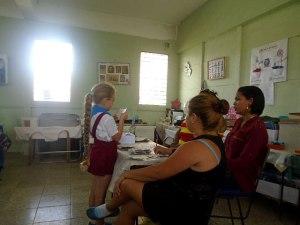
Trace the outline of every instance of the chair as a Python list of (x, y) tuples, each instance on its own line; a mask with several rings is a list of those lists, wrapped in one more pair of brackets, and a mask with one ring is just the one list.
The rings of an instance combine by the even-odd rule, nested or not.
[[(233, 225), (234, 225), (234, 220), (240, 220), (240, 221), (242, 225), (246, 224), (244, 222), (248, 217), (250, 213), (251, 208), (256, 197), (256, 192), (244, 192), (237, 187), (221, 187), (218, 191), (216, 195), (216, 200), (221, 199), (225, 199), (227, 202), (228, 207), (230, 215), (211, 215), (211, 217), (220, 218), (230, 219), (232, 224)], [(264, 166), (266, 161), (269, 154), (269, 150), (268, 150), (265, 157), (263, 164), (260, 169), (259, 171), (259, 175), (256, 180), (255, 189), (256, 189), (259, 179), (262, 175)], [(234, 216), (233, 213), (232, 209), (231, 200), (235, 200), (234, 199), (236, 200), (238, 208), (238, 216)], [(248, 201), (248, 203), (245, 210), (243, 210), (241, 205), (241, 201), (240, 200), (245, 197)]]
[(154, 142), (158, 144), (163, 144), (163, 141), (160, 136), (156, 128), (154, 130)]
[(166, 128), (166, 133), (165, 137), (163, 141), (163, 145), (167, 147), (174, 147), (178, 145), (179, 139), (180, 129), (174, 131), (172, 130), (167, 130)]
[[(249, 193), (243, 192), (237, 188), (236, 189), (232, 188), (230, 189), (221, 189), (217, 192), (216, 199), (226, 199), (230, 215), (231, 216), (223, 215), (210, 215), (212, 216), (210, 217), (231, 219), (231, 221), (232, 225), (234, 225), (234, 220), (240, 220), (242, 225), (244, 225), (244, 220), (246, 220), (250, 214), (250, 210), (255, 199), (255, 192), (251, 192)], [(239, 215), (234, 217), (232, 209), (231, 200), (233, 200), (236, 199), (238, 210)], [(241, 202), (240, 199), (243, 198), (248, 198), (248, 204), (245, 211), (242, 210)]]

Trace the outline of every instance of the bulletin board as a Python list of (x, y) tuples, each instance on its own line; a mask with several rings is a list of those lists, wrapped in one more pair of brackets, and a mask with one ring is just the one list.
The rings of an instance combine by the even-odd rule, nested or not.
[(105, 82), (109, 82), (115, 85), (129, 85), (130, 83), (130, 68), (129, 63), (113, 63), (101, 62), (97, 62), (97, 66), (98, 82), (100, 83)]

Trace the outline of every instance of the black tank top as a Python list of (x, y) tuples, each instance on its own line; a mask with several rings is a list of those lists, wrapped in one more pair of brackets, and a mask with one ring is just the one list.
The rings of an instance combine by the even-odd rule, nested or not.
[(225, 148), (222, 140), (220, 136), (206, 135), (202, 135), (193, 139), (193, 140), (202, 139), (207, 139), (211, 141), (216, 144), (219, 148), (221, 152), (220, 160), (218, 165), (212, 169), (208, 171), (203, 172), (195, 171), (189, 168), (170, 178), (169, 178), (172, 185), (188, 194), (193, 195), (193, 197), (197, 197), (201, 199), (208, 199), (214, 196), (215, 192), (223, 180), (225, 173), (225, 154), (224, 150)]

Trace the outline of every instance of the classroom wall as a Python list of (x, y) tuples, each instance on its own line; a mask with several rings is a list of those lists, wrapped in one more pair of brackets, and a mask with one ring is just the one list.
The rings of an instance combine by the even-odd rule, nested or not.
[[(289, 112), (299, 112), (300, 108), (300, 66), (299, 61), (300, 51), (300, 1), (296, 0), (269, 0), (265, 1), (255, 0), (242, 0), (238, 1), (226, 0), (211, 0), (201, 7), (185, 20), (181, 24), (179, 28), (177, 45), (179, 54), (179, 80), (180, 100), (185, 101), (193, 95), (198, 93), (204, 80), (208, 87), (218, 92), (219, 96), (228, 100), (232, 104), (234, 101), (235, 92), (239, 86), (249, 85), (251, 49), (285, 38), (289, 38), (288, 51), (288, 67), (287, 82), (275, 83), (275, 105), (266, 107), (263, 114), (273, 116), (285, 115)], [(226, 63), (226, 78), (218, 80), (207, 80), (207, 61), (219, 57), (225, 57)], [(183, 66), (186, 61), (190, 61), (195, 73), (191, 77), (187, 78)]]
[[(169, 41), (169, 46), (162, 41), (104, 32), (90, 30), (44, 23), (0, 17), (0, 54), (6, 54), (8, 58), (8, 84), (0, 87), (0, 122), (4, 125), (10, 136), (14, 138), (13, 126), (20, 126), (20, 118), (23, 116), (35, 116), (45, 112), (61, 112), (82, 114), (83, 97), (97, 81), (96, 61), (130, 63), (130, 67), (131, 81), (130, 85), (116, 86), (117, 90), (117, 98), (113, 110), (116, 110), (121, 107), (127, 107), (130, 115), (137, 113), (142, 120), (152, 124), (163, 116), (165, 111), (165, 107), (142, 107), (138, 105), (139, 81), (139, 67), (140, 51), (146, 51), (167, 54), (169, 55), (168, 87), (167, 94), (167, 104), (177, 97), (177, 70), (178, 66), (177, 55), (174, 42)], [(74, 70), (72, 75), (71, 92), (71, 103), (33, 102), (33, 84), (32, 71), (30, 65), (30, 54), (33, 41), (37, 39), (56, 39), (68, 41), (73, 44), (74, 54)]]

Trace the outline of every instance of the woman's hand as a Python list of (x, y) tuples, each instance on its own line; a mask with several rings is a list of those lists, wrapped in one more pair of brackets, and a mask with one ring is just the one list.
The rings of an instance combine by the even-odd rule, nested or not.
[(173, 152), (173, 148), (169, 148), (159, 145), (154, 148), (154, 153), (157, 154), (165, 155), (169, 155)]
[(118, 178), (118, 179), (115, 183), (113, 193), (115, 194), (113, 195), (119, 196), (121, 193), (121, 186), (122, 182), (126, 179), (124, 173)]

